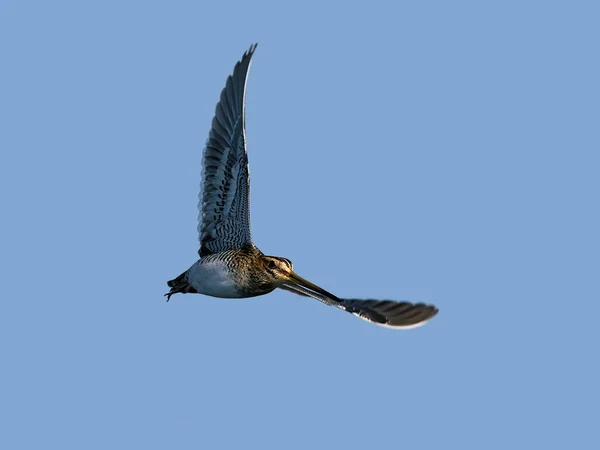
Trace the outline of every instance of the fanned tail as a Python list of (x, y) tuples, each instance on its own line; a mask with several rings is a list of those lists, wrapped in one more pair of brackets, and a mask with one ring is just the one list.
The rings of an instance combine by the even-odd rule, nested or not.
[(167, 303), (173, 294), (180, 293), (197, 293), (196, 289), (195, 289), (188, 283), (186, 275), (187, 272), (185, 272), (180, 275), (174, 279), (168, 281), (167, 283), (169, 287), (171, 287), (170, 291), (163, 295), (167, 296)]

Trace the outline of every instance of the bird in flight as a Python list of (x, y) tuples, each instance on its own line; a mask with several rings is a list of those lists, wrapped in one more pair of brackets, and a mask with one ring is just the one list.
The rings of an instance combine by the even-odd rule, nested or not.
[(167, 302), (176, 293), (196, 293), (223, 298), (247, 298), (266, 294), (278, 288), (315, 299), (327, 305), (339, 308), (369, 322), (393, 328), (410, 328), (421, 325), (435, 316), (439, 310), (434, 306), (421, 303), (400, 302), (391, 300), (353, 299), (340, 298), (299, 276), (293, 270), (291, 261), (287, 258), (264, 255), (253, 243), (250, 230), (249, 199), (249, 173), (245, 137), (245, 96), (247, 77), (251, 61), (257, 45), (253, 44), (236, 65), (221, 93), (204, 151), (201, 188), (199, 199), (199, 218), (198, 229), (200, 244), (199, 252), (200, 259), (185, 272), (168, 282)]

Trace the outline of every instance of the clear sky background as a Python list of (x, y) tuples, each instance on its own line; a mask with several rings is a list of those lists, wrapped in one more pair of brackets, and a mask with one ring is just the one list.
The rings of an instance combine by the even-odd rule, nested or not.
[[(36, 2), (4, 0), (0, 3), (0, 158), (2, 310), (0, 316), (0, 447), (4, 449), (209, 449), (408, 448), (415, 449), (600, 448), (598, 368), (600, 135), (599, 9), (596, 2), (454, 1), (332, 3), (324, 2)], [(281, 291), (253, 299), (223, 300), (197, 295), (178, 295), (165, 304), (166, 281), (186, 270), (197, 258), (196, 207), (203, 147), (220, 90), (244, 50), (259, 41), (248, 81), (247, 134), (251, 173), (252, 228), (256, 244), (266, 253), (290, 258), (299, 274), (341, 296), (383, 298), (435, 303), (441, 313), (426, 326), (410, 331), (388, 331), (312, 300)]]

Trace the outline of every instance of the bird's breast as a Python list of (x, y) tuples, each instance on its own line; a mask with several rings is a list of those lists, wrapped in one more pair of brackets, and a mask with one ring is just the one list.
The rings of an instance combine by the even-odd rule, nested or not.
[(245, 296), (240, 293), (234, 274), (229, 269), (225, 263), (221, 261), (212, 261), (202, 263), (198, 261), (188, 270), (188, 281), (199, 293), (211, 296), (225, 298), (240, 298)]

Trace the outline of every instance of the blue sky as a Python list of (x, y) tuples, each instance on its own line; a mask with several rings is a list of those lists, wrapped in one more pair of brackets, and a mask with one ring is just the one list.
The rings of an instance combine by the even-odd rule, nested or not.
[[(599, 275), (598, 202), (600, 91), (598, 8), (593, 2), (370, 2), (358, 5), (308, 1), (290, 5), (267, 2), (4, 2), (0, 6), (0, 149), (0, 191), (3, 213), (0, 254), (4, 298), (0, 322), (2, 377), (0, 392), (1, 447), (14, 449), (197, 448), (413, 448), (418, 449), (597, 448)], [(236, 61), (253, 42), (259, 43), (250, 74), (247, 99), (247, 136), (251, 176), (252, 229), (255, 242), (265, 253), (290, 258), (299, 274), (341, 296), (410, 300), (437, 304), (441, 313), (425, 327), (408, 331), (384, 330), (314, 301), (281, 291), (248, 300), (222, 300), (196, 295), (177, 296), (165, 304), (166, 283), (197, 259), (196, 211), (202, 149), (220, 92)]]

